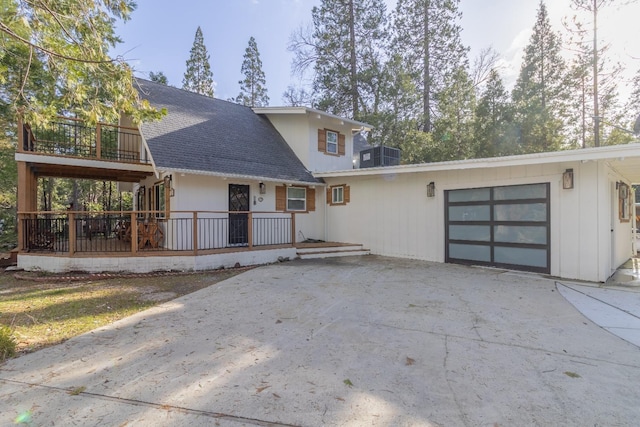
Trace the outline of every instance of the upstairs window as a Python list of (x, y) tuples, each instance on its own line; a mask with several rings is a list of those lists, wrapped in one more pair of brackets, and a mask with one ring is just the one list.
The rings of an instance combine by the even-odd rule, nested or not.
[(318, 151), (319, 151), (328, 155), (339, 156), (344, 156), (346, 151), (345, 150), (346, 139), (344, 134), (340, 134), (339, 132), (327, 129), (318, 129)]
[(334, 154), (338, 154), (338, 133), (331, 131), (326, 131), (326, 152), (329, 153)]

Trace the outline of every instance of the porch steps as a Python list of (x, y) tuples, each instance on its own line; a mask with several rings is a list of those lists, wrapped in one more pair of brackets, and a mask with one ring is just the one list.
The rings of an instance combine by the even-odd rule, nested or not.
[(297, 254), (300, 259), (308, 259), (351, 256), (369, 255), (371, 250), (363, 248), (362, 244), (323, 243), (321, 244), (301, 244), (297, 245)]

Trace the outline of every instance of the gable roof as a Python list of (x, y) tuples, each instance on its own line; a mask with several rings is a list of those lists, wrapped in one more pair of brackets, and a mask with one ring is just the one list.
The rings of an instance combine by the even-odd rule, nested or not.
[(199, 174), (252, 178), (269, 181), (316, 183), (320, 182), (307, 170), (280, 134), (267, 118), (254, 113), (251, 108), (230, 102), (208, 97), (176, 88), (137, 78), (137, 86), (141, 98), (147, 100), (156, 108), (167, 108), (167, 114), (159, 121), (144, 123), (140, 126), (141, 133), (148, 146), (156, 169), (191, 172)]

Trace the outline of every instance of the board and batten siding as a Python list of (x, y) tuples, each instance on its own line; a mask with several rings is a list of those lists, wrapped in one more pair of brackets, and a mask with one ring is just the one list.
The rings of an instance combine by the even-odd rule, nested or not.
[[(543, 183), (549, 183), (550, 213), (550, 271), (552, 276), (601, 282), (606, 280), (616, 268), (632, 255), (631, 222), (619, 222), (616, 207), (612, 207), (612, 191), (618, 178), (604, 162), (571, 162), (430, 172), (394, 173), (392, 169), (373, 175), (324, 177), (328, 186), (346, 184), (350, 186), (350, 201), (347, 205), (327, 206), (327, 240), (361, 243), (375, 254), (440, 262), (445, 261), (445, 190)], [(562, 173), (568, 168), (574, 168), (574, 189), (562, 189)], [(436, 197), (427, 197), (427, 183), (434, 181), (436, 189)]]

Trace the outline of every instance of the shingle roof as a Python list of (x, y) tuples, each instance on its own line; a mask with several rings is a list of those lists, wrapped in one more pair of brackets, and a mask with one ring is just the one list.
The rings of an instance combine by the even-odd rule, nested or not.
[(299, 160), (283, 138), (266, 117), (254, 113), (251, 108), (230, 102), (204, 96), (146, 80), (137, 79), (138, 90), (141, 98), (146, 99), (156, 108), (166, 108), (168, 112), (160, 121), (141, 124), (141, 132), (150, 149), (156, 168), (172, 170), (186, 170), (224, 175), (241, 175), (265, 179), (319, 183)]

